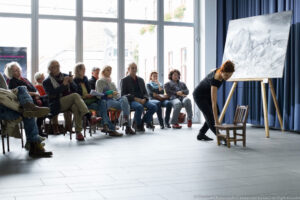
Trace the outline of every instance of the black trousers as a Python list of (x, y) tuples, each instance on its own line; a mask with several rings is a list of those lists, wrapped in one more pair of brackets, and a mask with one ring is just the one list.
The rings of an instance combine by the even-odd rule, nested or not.
[[(212, 105), (211, 99), (210, 98), (200, 97), (196, 97), (194, 94), (194, 99), (196, 104), (203, 114), (205, 119), (205, 122), (201, 129), (200, 128), (199, 134), (205, 134), (208, 130), (209, 128), (215, 135), (216, 133), (215, 122), (213, 114)], [(217, 110), (219, 115), (219, 110), (217, 105)]]

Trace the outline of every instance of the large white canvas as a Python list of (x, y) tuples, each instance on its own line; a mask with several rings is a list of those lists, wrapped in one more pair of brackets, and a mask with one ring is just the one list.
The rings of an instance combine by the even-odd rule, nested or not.
[(279, 78), (283, 76), (283, 72), (287, 47), (291, 20), (292, 11), (278, 13), (234, 20), (230, 20), (229, 24), (223, 57), (223, 61), (230, 60), (235, 63), (235, 72), (230, 80), (233, 81), (239, 79), (243, 79), (247, 80), (265, 78)]

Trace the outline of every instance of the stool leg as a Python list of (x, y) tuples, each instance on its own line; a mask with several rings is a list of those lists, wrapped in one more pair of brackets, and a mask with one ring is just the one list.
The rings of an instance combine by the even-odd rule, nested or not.
[(22, 148), (24, 148), (24, 144), (23, 133), (23, 126), (22, 122), (20, 123), (21, 129), (21, 142)]
[(9, 153), (10, 149), (9, 140), (9, 136), (10, 135), (6, 134), (7, 140), (7, 150)]
[(3, 154), (5, 154), (5, 146), (4, 139), (4, 135), (3, 134), (5, 133), (1, 133), (1, 137), (3, 150)]
[(230, 133), (228, 129), (227, 128), (226, 133), (227, 147), (230, 148)]
[(233, 130), (234, 136), (234, 145), (238, 144), (237, 143), (236, 138), (237, 140), (236, 131), (237, 130)]
[[(220, 141), (220, 137), (218, 135), (217, 138), (217, 145), (220, 146), (221, 145)], [(216, 129), (216, 133), (220, 132), (219, 131), (217, 127)]]
[(247, 129), (243, 128), (243, 147), (247, 146), (246, 145), (246, 130)]

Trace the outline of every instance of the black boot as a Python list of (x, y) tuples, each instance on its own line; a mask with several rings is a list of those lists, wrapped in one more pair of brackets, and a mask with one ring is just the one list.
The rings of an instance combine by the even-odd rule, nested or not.
[(200, 133), (197, 135), (197, 140), (199, 140), (210, 141), (214, 139), (210, 138), (204, 134)]
[(30, 142), (29, 156), (32, 157), (37, 158), (46, 157), (50, 157), (54, 154), (50, 151), (49, 152), (45, 151), (45, 150), (42, 144), (43, 143), (33, 142), (31, 144)]
[(136, 134), (131, 128), (130, 126), (126, 126), (125, 133), (128, 135), (132, 135)]

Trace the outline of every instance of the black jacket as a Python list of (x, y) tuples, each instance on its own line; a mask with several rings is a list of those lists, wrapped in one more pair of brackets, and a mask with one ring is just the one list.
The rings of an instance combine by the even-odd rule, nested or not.
[(77, 89), (77, 93), (81, 95), (79, 96), (82, 96), (82, 89), (80, 85), (80, 84), (82, 81), (85, 85), (88, 93), (90, 93), (91, 89), (90, 84), (86, 76), (85, 75), (83, 79), (77, 78), (74, 79), (74, 83), (76, 84)]
[(90, 88), (94, 90), (95, 90), (96, 86), (95, 88), (97, 79), (96, 78), (92, 76), (91, 79), (88, 80), (89, 84), (90, 84)]
[[(122, 81), (120, 82), (121, 90), (121, 96), (125, 96), (127, 97), (129, 102), (134, 101), (135, 93), (135, 89), (134, 91), (135, 85), (133, 78), (129, 75), (120, 80)], [(140, 90), (143, 95), (143, 99), (144, 98), (148, 100), (149, 98), (145, 85), (145, 83), (143, 79), (137, 76), (137, 82)]]
[[(77, 91), (76, 83), (72, 82), (69, 87), (62, 84), (59, 87), (55, 88), (53, 87), (50, 77), (46, 77), (48, 78), (43, 81), (43, 86), (49, 98), (49, 102), (50, 112), (54, 115), (56, 115), (60, 113), (60, 99), (63, 95), (63, 93), (68, 91), (69, 89), (70, 88), (70, 93), (78, 92)], [(69, 75), (66, 74), (62, 74), (64, 75), (64, 77)]]
[(27, 83), (22, 80), (17, 79), (13, 77), (14, 78), (10, 79), (9, 84), (9, 89), (13, 89), (18, 87), (19, 86), (26, 86), (28, 91), (30, 92), (34, 92), (38, 91), (36, 89), (29, 80), (23, 77), (28, 83)]

